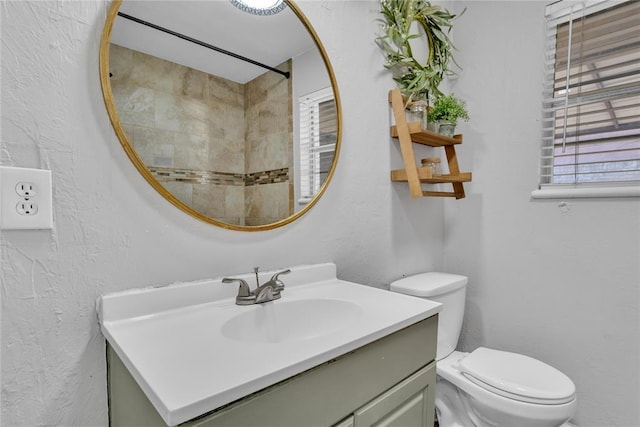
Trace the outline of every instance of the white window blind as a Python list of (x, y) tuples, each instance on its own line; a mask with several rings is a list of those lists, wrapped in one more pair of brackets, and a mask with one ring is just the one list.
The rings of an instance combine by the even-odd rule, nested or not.
[(300, 186), (301, 191), (299, 203), (308, 203), (318, 191), (329, 173), (333, 160), (337, 138), (337, 119), (335, 102), (332, 87), (327, 87), (299, 98), (300, 118)]
[(547, 8), (547, 38), (543, 103), (543, 127), (540, 169), (540, 188), (559, 188), (563, 186), (578, 187), (608, 183), (640, 183), (640, 1), (600, 1), (554, 3)]

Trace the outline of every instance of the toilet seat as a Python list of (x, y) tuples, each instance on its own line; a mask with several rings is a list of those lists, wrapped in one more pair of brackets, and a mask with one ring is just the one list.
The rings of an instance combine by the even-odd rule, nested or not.
[(466, 378), (481, 387), (498, 395), (523, 402), (550, 405), (564, 404), (575, 398), (575, 385), (566, 375), (554, 368), (542, 362), (524, 355), (480, 347), (463, 358), (458, 364), (457, 368)]

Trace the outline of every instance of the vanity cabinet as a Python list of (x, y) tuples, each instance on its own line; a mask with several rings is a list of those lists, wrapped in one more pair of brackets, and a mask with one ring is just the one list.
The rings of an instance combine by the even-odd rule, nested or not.
[[(298, 427), (324, 426), (344, 427), (379, 426), (433, 426), (436, 373), (435, 364), (437, 325), (437, 314), (286, 380), (182, 424), (189, 427), (250, 426)], [(167, 426), (129, 373), (112, 348), (108, 347), (109, 414), (111, 427)], [(256, 354), (251, 363), (260, 363), (260, 355)]]

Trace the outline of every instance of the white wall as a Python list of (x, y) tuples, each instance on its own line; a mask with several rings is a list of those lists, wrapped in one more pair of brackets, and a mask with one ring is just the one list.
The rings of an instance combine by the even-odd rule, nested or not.
[(169, 204), (140, 177), (120, 146), (111, 127), (102, 100), (98, 75), (98, 46), (108, 5), (107, 1), (37, 2), (6, 0), (0, 6), (2, 25), (2, 100), (2, 165), (52, 169), (54, 188), (54, 229), (50, 231), (3, 231), (1, 235), (2, 261), (2, 425), (7, 426), (107, 426), (104, 342), (98, 330), (94, 305), (98, 295), (125, 289), (250, 271), (257, 264), (265, 269), (335, 260), (340, 277), (380, 287), (404, 274), (442, 267), (444, 202), (440, 200), (410, 200), (406, 186), (389, 182), (389, 168), (401, 165), (397, 145), (388, 138), (389, 115), (386, 95), (393, 83), (382, 67), (383, 58), (372, 40), (377, 30), (378, 5), (376, 1), (304, 2), (300, 3), (323, 41), (334, 66), (342, 100), (344, 124), (343, 145), (336, 174), (323, 199), (300, 220), (281, 229), (257, 233), (227, 231), (192, 219)]
[(465, 142), (459, 151), (462, 169), (470, 168), (474, 175), (465, 200), (446, 202), (445, 269), (470, 276), (462, 349), (471, 350), (481, 345), (528, 354), (555, 366), (569, 375), (577, 385), (579, 396), (577, 422), (582, 427), (640, 426), (640, 199), (560, 200), (531, 201), (530, 192), (536, 188), (542, 76), (544, 2), (456, 2), (456, 8), (469, 7), (457, 23), (454, 32), (458, 61), (463, 69), (458, 80), (452, 84), (454, 92), (468, 100), (472, 120), (462, 126)]

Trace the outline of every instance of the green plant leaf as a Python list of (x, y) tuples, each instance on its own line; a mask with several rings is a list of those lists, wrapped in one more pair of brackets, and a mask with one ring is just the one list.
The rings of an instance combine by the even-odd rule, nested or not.
[[(402, 90), (403, 94), (410, 99), (420, 97), (426, 98), (430, 95), (438, 97), (444, 96), (438, 87), (445, 75), (456, 74), (448, 68), (450, 60), (459, 68), (452, 55), (453, 45), (444, 30), (450, 31), (452, 22), (457, 16), (426, 0), (381, 0), (381, 21), (383, 25), (383, 33), (375, 39), (386, 59), (385, 67), (393, 72), (393, 78)], [(428, 46), (426, 63), (421, 64), (413, 58), (413, 53), (409, 41), (419, 38), (421, 34), (411, 34), (410, 30), (412, 22), (418, 22), (425, 34)]]

